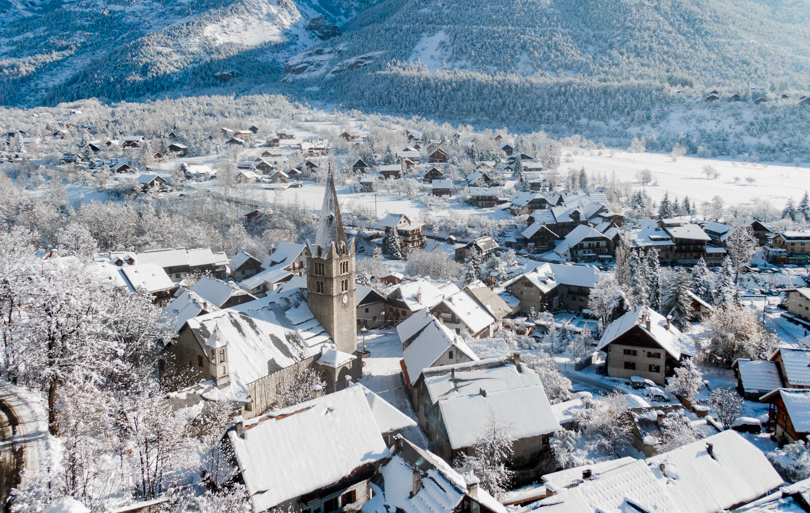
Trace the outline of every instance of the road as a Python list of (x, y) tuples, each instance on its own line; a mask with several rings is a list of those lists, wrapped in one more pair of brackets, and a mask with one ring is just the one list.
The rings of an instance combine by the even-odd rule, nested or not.
[(32, 404), (27, 395), (11, 384), (4, 380), (0, 379), (0, 504), (3, 504), (3, 511), (7, 509), (6, 500), (11, 490), (20, 484), (21, 472), (25, 469), (37, 469), (42, 444), (47, 440), (47, 422), (41, 404)]

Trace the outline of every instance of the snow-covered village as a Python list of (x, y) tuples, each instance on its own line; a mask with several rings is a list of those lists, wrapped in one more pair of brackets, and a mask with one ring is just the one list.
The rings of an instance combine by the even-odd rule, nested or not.
[(810, 513), (810, 2), (723, 0), (0, 0), (0, 513)]

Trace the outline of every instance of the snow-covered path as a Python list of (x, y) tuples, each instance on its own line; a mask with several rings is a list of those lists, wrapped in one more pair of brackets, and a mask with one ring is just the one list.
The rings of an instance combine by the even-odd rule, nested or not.
[(15, 386), (4, 380), (0, 379), (0, 408), (4, 423), (2, 427), (5, 435), (0, 442), (0, 454), (2, 454), (1, 471), (5, 481), (0, 489), (4, 494), (9, 492), (8, 485), (17, 484), (18, 475), (23, 469), (32, 470), (37, 468), (46, 451), (49, 437), (48, 432), (47, 414), (42, 399), (30, 392)]
[[(376, 393), (410, 418), (417, 420), (408, 398), (407, 388), (403, 381), (400, 364), (402, 357), (402, 345), (395, 330), (373, 331), (366, 334), (366, 347), (371, 356), (365, 360), (364, 374), (360, 381), (366, 387)], [(403, 435), (409, 440), (423, 448), (427, 448), (427, 440), (419, 427), (405, 429)], [(362, 335), (358, 340), (358, 346), (362, 348)]]

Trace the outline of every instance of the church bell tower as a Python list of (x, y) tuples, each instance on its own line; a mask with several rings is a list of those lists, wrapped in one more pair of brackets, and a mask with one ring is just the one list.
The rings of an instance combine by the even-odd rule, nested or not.
[(305, 251), (307, 259), (307, 303), (316, 318), (331, 336), (337, 350), (353, 355), (357, 350), (355, 256), (355, 248), (354, 239), (347, 242), (343, 226), (331, 168), (330, 166), (317, 235), (314, 245), (308, 242)]

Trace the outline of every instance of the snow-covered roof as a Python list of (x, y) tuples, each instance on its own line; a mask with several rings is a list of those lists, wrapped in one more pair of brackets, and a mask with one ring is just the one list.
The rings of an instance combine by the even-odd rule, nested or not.
[(496, 322), (495, 318), (469, 295), (464, 290), (450, 296), (444, 300), (442, 304), (448, 308), (469, 330), (472, 334), (476, 334)]
[(595, 286), (597, 279), (597, 274), (594, 267), (582, 265), (572, 265), (554, 264), (549, 264), (554, 276), (554, 280), (559, 284), (592, 288)]
[(467, 285), (464, 290), (476, 301), (487, 310), (488, 313), (498, 320), (512, 313), (512, 307), (501, 297), (483, 283), (478, 280)]
[(356, 305), (360, 305), (366, 298), (367, 296), (371, 295), (376, 296), (378, 302), (384, 302), (385, 298), (373, 289), (369, 287), (363, 285), (357, 284), (355, 294)]
[(340, 351), (334, 348), (330, 348), (323, 351), (319, 359), (317, 360), (317, 364), (325, 367), (338, 368), (356, 359), (356, 356)]
[(433, 189), (448, 189), (452, 188), (452, 181), (449, 179), (441, 179), (437, 180), (433, 180), (431, 184)]
[[(612, 342), (631, 329), (637, 326), (643, 331), (649, 334), (672, 358), (680, 359), (682, 355), (695, 356), (696, 352), (694, 342), (691, 338), (684, 335), (673, 325), (667, 326), (667, 319), (656, 311), (645, 307), (641, 308), (637, 307), (614, 321), (607, 327), (597, 348), (599, 351), (603, 350)], [(650, 316), (650, 329), (646, 327), (645, 316)]]
[(586, 225), (579, 225), (566, 236), (564, 240), (559, 243), (554, 250), (556, 253), (561, 255), (573, 247), (587, 239), (601, 239), (606, 241), (610, 240), (603, 234)]
[(454, 346), (474, 361), (478, 360), (477, 356), (472, 352), (464, 341), (435, 318), (431, 316), (430, 322), (423, 327), (403, 352), (403, 360), (408, 380), (411, 384), (415, 382), (424, 369), (431, 367), (447, 350)]
[(388, 452), (364, 393), (360, 387), (352, 387), (262, 416), (245, 423), (244, 438), (240, 438), (235, 429), (229, 431), (228, 436), (254, 511), (265, 511), (283, 502), (334, 484), (363, 466), (372, 464), (386, 456)]
[(557, 285), (551, 270), (550, 264), (544, 263), (533, 270), (511, 281), (513, 282), (519, 280), (522, 278), (527, 280), (534, 286), (544, 293), (546, 293), (554, 289)]
[(685, 224), (680, 226), (665, 227), (664, 230), (671, 235), (672, 239), (684, 239), (689, 240), (710, 241), (711, 239), (697, 224)]
[(324, 345), (330, 342), (330, 336), (308, 307), (303, 295), (307, 285), (303, 278), (294, 277), (289, 281), (263, 298), (234, 306), (232, 310), (242, 312), (252, 318), (279, 325), (294, 331), (298, 337), (302, 339), (312, 355), (320, 353)]
[(136, 263), (154, 263), (164, 268), (171, 267), (176, 267), (189, 265), (186, 249), (180, 248), (178, 249), (160, 249), (138, 253), (136, 259)]
[(765, 393), (781, 387), (782, 385), (777, 363), (770, 361), (753, 361), (746, 359), (739, 359), (734, 362), (733, 367), (737, 367), (744, 392), (754, 392)]
[[(728, 430), (647, 459), (647, 463), (656, 474), (660, 475), (660, 463), (665, 465), (666, 482), (660, 477), (685, 513), (713, 513), (752, 501), (781, 486), (783, 482), (762, 451), (733, 430)], [(712, 454), (707, 451), (707, 443), (712, 445)]]
[(263, 268), (268, 269), (275, 266), (280, 266), (284, 267), (291, 264), (305, 249), (305, 244), (300, 244), (282, 241), (276, 247), (272, 254), (268, 256), (262, 264)]
[(319, 353), (321, 344), (309, 345), (292, 326), (286, 327), (279, 322), (273, 323), (247, 315), (233, 309), (226, 309), (189, 319), (186, 324), (202, 348), (205, 346), (216, 328), (223, 344), (227, 345), (231, 372), (237, 372), (248, 384), (272, 373)]
[[(596, 463), (582, 467), (578, 467), (566, 469), (543, 475), (541, 479), (544, 484), (551, 490), (560, 490), (576, 484), (582, 481), (583, 476), (582, 472), (585, 468), (591, 470), (592, 475), (598, 477), (602, 474), (615, 469), (637, 461), (635, 457), (626, 456), (621, 458)], [(553, 408), (559, 405), (552, 405)]]
[(139, 175), (136, 179), (138, 183), (143, 184), (148, 184), (159, 177), (157, 175), (151, 174), (142, 174), (144, 175)]
[(203, 276), (190, 290), (198, 295), (205, 300), (221, 308), (232, 296), (238, 296), (249, 295), (247, 292), (241, 289), (234, 284), (206, 276)]
[(50, 503), (43, 513), (90, 513), (90, 510), (82, 503), (70, 496), (64, 496)]
[(562, 402), (556, 404), (552, 404), (551, 407), (557, 421), (561, 424), (572, 422), (575, 418), (577, 414), (583, 407), (582, 399), (576, 398), (571, 400)]
[(786, 384), (791, 387), (802, 386), (810, 386), (810, 349), (781, 347), (777, 351), (769, 360), (774, 361), (781, 357), (782, 364), (784, 371)]
[(801, 231), (787, 231), (779, 233), (778, 235), (786, 239), (794, 242), (805, 241), (810, 241), (810, 230), (803, 230)]
[(510, 356), (514, 351), (512, 347), (502, 338), (480, 338), (478, 339), (468, 339), (465, 341), (470, 349), (481, 359), (497, 358), (502, 359)]
[(380, 165), (379, 168), (379, 172), (401, 172), (402, 170), (402, 165), (400, 164), (393, 164), (389, 165)]
[(174, 284), (162, 267), (153, 263), (142, 263), (135, 265), (125, 265), (120, 269), (134, 290), (143, 290), (152, 293), (169, 290), (173, 288)]
[(708, 233), (715, 234), (718, 236), (721, 236), (726, 234), (730, 234), (734, 227), (723, 223), (717, 222), (709, 222), (703, 226), (704, 231)]
[(406, 428), (417, 426), (416, 422), (376, 394), (361, 384), (356, 383), (351, 385), (353, 387), (358, 387), (362, 389), (379, 429), (380, 433), (385, 434), (401, 431)]
[(203, 313), (209, 313), (221, 310), (216, 305), (212, 304), (193, 292), (186, 290), (182, 294), (171, 301), (164, 310), (162, 318), (171, 321), (174, 325), (174, 332), (177, 333), (185, 325), (186, 321)]
[(244, 251), (239, 251), (229, 262), (229, 266), (232, 271), (239, 269), (242, 265), (251, 259), (258, 260), (254, 257), (248, 253)]
[[(388, 295), (389, 299), (393, 299), (402, 301), (408, 309), (414, 312), (426, 307), (431, 308), (441, 302), (448, 295), (458, 291), (457, 287), (446, 291), (442, 291), (427, 280), (419, 280), (414, 282), (404, 283), (396, 286)], [(421, 303), (418, 299), (421, 292)]]
[(414, 336), (436, 318), (431, 314), (427, 308), (420, 309), (422, 310), (417, 311), (396, 326), (397, 332), (400, 339), (401, 343), (405, 344)]
[(630, 232), (630, 239), (635, 247), (666, 246), (673, 245), (674, 243), (671, 237), (664, 229), (656, 227), (649, 227), (639, 230)]
[(771, 402), (775, 395), (780, 395), (784, 403), (791, 421), (796, 432), (801, 433), (810, 433), (810, 390), (804, 389), (795, 389), (779, 388), (759, 398), (763, 402)]
[(522, 363), (517, 367), (511, 359), (489, 359), (475, 362), (435, 367), (424, 371), (424, 380), (431, 402), (439, 405), (451, 447), (455, 450), (473, 446), (481, 432), (485, 431), (490, 413), (502, 422), (510, 426), (512, 436), (518, 439), (556, 432), (561, 428), (555, 418), (538, 375)]
[(469, 195), (472, 197), (480, 197), (499, 196), (501, 192), (501, 189), (497, 187), (469, 187)]
[(286, 279), (293, 275), (292, 273), (282, 268), (284, 266), (274, 266), (240, 282), (239, 286), (246, 290), (251, 291), (267, 283), (273, 284)]

